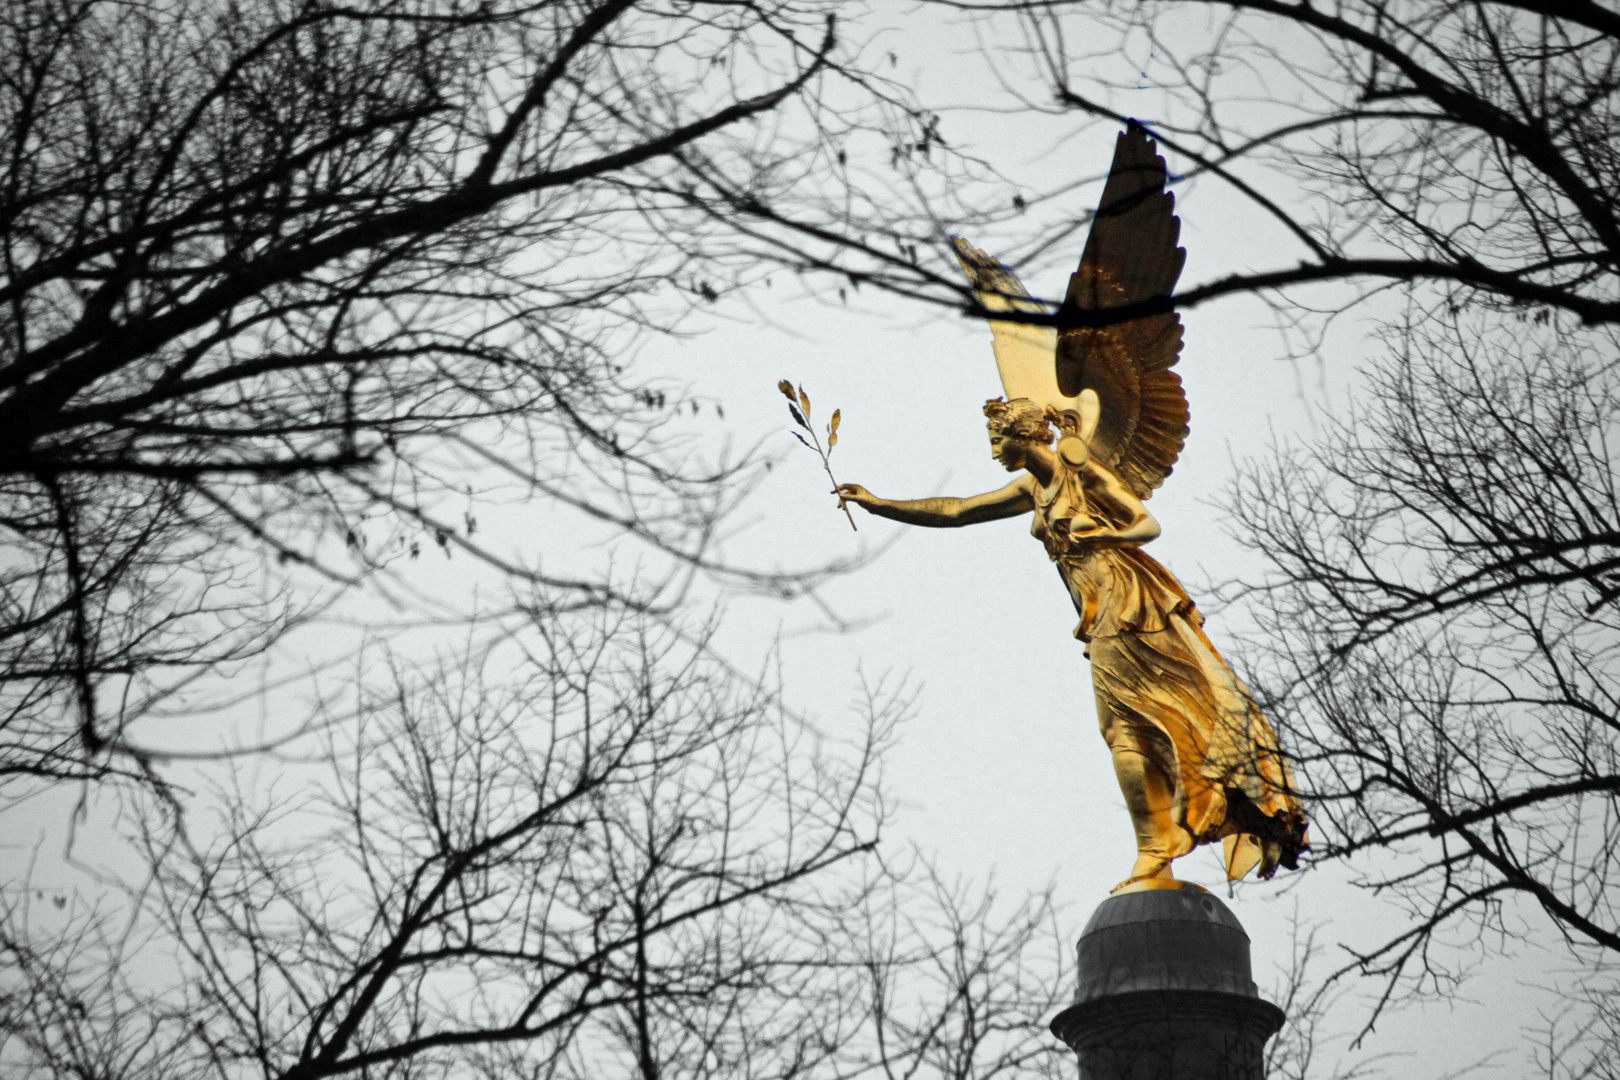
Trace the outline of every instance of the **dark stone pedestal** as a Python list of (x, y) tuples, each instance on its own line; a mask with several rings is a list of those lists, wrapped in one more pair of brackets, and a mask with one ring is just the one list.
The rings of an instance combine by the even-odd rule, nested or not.
[(1078, 1054), (1081, 1080), (1264, 1080), (1263, 1046), (1283, 1024), (1283, 1011), (1260, 998), (1252, 978), (1248, 938), (1237, 919), (1219, 899), (1196, 885), (1170, 881), (1146, 883), (1106, 899), (1088, 923), (1078, 944), (1079, 990), (1075, 1004), (1052, 1020), (1051, 1030)]

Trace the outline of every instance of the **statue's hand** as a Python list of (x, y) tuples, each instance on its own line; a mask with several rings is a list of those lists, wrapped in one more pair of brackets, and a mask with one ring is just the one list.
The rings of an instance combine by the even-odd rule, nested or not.
[(841, 484), (833, 492), (840, 497), (841, 505), (845, 502), (852, 502), (869, 511), (873, 505), (879, 502), (878, 498), (862, 486), (858, 484)]

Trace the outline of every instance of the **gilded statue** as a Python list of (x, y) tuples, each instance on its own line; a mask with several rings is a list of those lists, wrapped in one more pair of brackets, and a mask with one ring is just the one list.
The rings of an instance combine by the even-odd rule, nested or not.
[[(1065, 584), (1081, 620), (1075, 632), (1089, 658), (1099, 723), (1134, 826), (1138, 856), (1122, 888), (1172, 884), (1171, 863), (1197, 846), (1222, 841), (1228, 879), (1294, 867), (1306, 844), (1306, 822), (1286, 758), (1271, 723), (1205, 633), (1201, 613), (1175, 576), (1141, 548), (1161, 533), (1145, 502), (1171, 472), (1187, 437), (1189, 413), (1180, 378), (1172, 369), (1182, 349), (1182, 325), (1170, 302), (1185, 256), (1163, 163), (1143, 128), (1133, 123), (1118, 138), (1112, 167), (1079, 264), (1055, 319), (1020, 321), (991, 318), (995, 355), (1006, 396), (985, 404), (992, 456), (1017, 478), (1001, 489), (967, 498), (884, 499), (853, 483), (837, 487), (840, 498), (882, 518), (931, 527), (957, 527), (1025, 514)], [(955, 253), (987, 312), (1049, 313), (999, 261), (955, 237)], [(1143, 314), (1125, 319), (1104, 314), (1129, 305)]]

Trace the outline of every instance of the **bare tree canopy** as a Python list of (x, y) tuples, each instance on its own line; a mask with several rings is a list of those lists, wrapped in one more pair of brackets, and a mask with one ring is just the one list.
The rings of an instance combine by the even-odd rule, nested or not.
[[(99, 902), (29, 889), (0, 896), (0, 1053), (18, 1076), (120, 1078), (398, 1076), (716, 1077), (879, 1076), (892, 1069), (938, 1076), (1059, 1075), (1067, 1055), (1042, 1024), (1063, 993), (1058, 947), (1044, 897), (1006, 913), (922, 873), (908, 882), (872, 855), (889, 812), (878, 761), (907, 705), (895, 686), (870, 686), (854, 709), (864, 722), (847, 742), (824, 738), (787, 712), (776, 697), (728, 673), (702, 646), (646, 618), (596, 612), (552, 619), (424, 671), (402, 663), (342, 707), (353, 719), (333, 728), (325, 761), (259, 791), (241, 772), (221, 772), (206, 800), (223, 819), (204, 825), (161, 804), (133, 816), (139, 873)], [(1017, 970), (1032, 942), (1046, 961)]]
[(1295, 752), (1310, 779), (1323, 837), (1318, 856), (1349, 859), (1370, 848), (1381, 852), (1376, 862), (1357, 861), (1369, 883), (1403, 899), (1412, 919), (1409, 929), (1360, 958), (1359, 965), (1419, 988), (1444, 988), (1456, 963), (1439, 943), (1458, 919), (1500, 930), (1515, 894), (1528, 900), (1569, 936), (1612, 953), (1620, 949), (1615, 886), (1620, 777), (1620, 630), (1614, 620), (1614, 571), (1620, 550), (1613, 445), (1617, 401), (1612, 358), (1616, 344), (1520, 325), (1513, 336), (1487, 325), (1496, 316), (1432, 313), (1392, 332), (1362, 407), (1316, 446), (1289, 451), (1244, 473), (1230, 505), (1245, 539), (1273, 559), (1274, 575), (1250, 591), (1262, 622), (1280, 629), (1264, 641), (1266, 683), (1287, 705)]
[(1024, 95), (1026, 108), (1053, 113), (1073, 112), (1117, 122), (1130, 115), (1150, 123), (1159, 143), (1179, 158), (1184, 180), (1208, 174), (1226, 179), (1269, 214), (1300, 251), (1298, 263), (1187, 283), (1176, 302), (1187, 307), (1224, 295), (1351, 279), (1373, 288), (1391, 282), (1426, 281), (1482, 301), (1543, 306), (1569, 312), (1588, 325), (1620, 322), (1620, 150), (1620, 124), (1612, 84), (1620, 53), (1620, 15), (1593, 2), (1433, 4), (1355, 0), (1319, 5), (1257, 0), (1190, 2), (939, 4), (946, 9), (1021, 14), (1024, 58), (1046, 91)]
[[(44, 0), (0, 12), (0, 247), (0, 515), (8, 557), (0, 578), (0, 789), (11, 812), (42, 792), (81, 792), (109, 864), (63, 888), (18, 869), (0, 888), (0, 1062), (29, 1076), (714, 1076), (1057, 1073), (1064, 1059), (1041, 1026), (1063, 980), (1047, 898), (1008, 911), (876, 847), (890, 815), (879, 759), (907, 705), (892, 686), (869, 689), (844, 740), (794, 715), (767, 680), (738, 673), (683, 611), (692, 579), (791, 595), (814, 575), (734, 566), (714, 553), (716, 531), (755, 477), (754, 463), (694, 447), (679, 418), (715, 402), (640, 376), (630, 361), (647, 334), (679, 331), (691, 308), (802, 270), (914, 292), (938, 285), (917, 254), (949, 198), (939, 180), (980, 168), (941, 150), (932, 122), (840, 40), (836, 2), (314, 0)], [(478, 531), (491, 488), (571, 512), (651, 554), (641, 576), (542, 571), (540, 559), (587, 545), (562, 526), (515, 558)], [(239, 723), (244, 703), (301, 716), (297, 739), (188, 763), (158, 721), (180, 715), (217, 729)], [(439, 608), (399, 570), (433, 544), (471, 557), (504, 587), (488, 607)], [(314, 635), (338, 660), (274, 688), (242, 671), (335, 608), (359, 625), (361, 644)], [(453, 627), (463, 644), (388, 641), (388, 622)], [(1034, 941), (1043, 959), (1005, 979)]]
[(464, 496), (479, 469), (622, 531), (667, 559), (741, 587), (792, 591), (792, 575), (750, 573), (708, 557), (716, 519), (747, 484), (748, 465), (706, 459), (668, 434), (674, 417), (701, 403), (647, 384), (626, 367), (640, 333), (675, 329), (687, 309), (779, 271), (848, 265), (872, 278), (916, 276), (902, 236), (935, 228), (903, 191), (918, 180), (891, 145), (921, 119), (898, 88), (858, 68), (859, 49), (840, 45), (833, 0), (727, 3), (382, 0), (349, 6), (318, 0), (112, 2), (40, 0), (0, 14), (0, 516), (11, 552), (0, 583), (0, 777), (91, 777), (140, 768), (142, 741), (131, 726), (180, 684), (262, 652), (339, 590), (432, 543), (470, 553), (557, 604), (670, 605), (658, 581), (622, 594), (609, 582), (549, 573), (481, 546)]
[[(899, 703), (866, 703), (867, 732), (840, 758), (766, 692), (705, 653), (674, 613), (692, 577), (783, 594), (806, 578), (728, 564), (714, 553), (716, 529), (754, 474), (684, 443), (676, 416), (713, 403), (643, 381), (629, 361), (646, 333), (678, 330), (691, 309), (794, 272), (964, 307), (942, 234), (985, 218), (966, 193), (992, 170), (939, 140), (939, 122), (849, 46), (840, 2), (152, 0), (40, 0), (0, 10), (0, 528), (0, 795), (127, 774), (136, 866), (92, 909), (77, 897), (5, 893), (4, 1055), (43, 1076), (595, 1073), (860, 1076), (883, 1068), (955, 1076), (1058, 1070), (1038, 1028), (1056, 984), (1019, 960), (1050, 920), (1038, 902), (999, 923), (968, 893), (890, 872), (872, 856), (886, 810), (871, 767)], [(1540, 916), (1587, 960), (1592, 1025), (1547, 1071), (1605, 1077), (1620, 1040), (1603, 968), (1620, 949), (1614, 880), (1620, 811), (1620, 505), (1613, 482), (1620, 280), (1620, 16), (1598, 3), (1057, 3), (936, 5), (1017, 26), (1023, 52), (993, 58), (1024, 109), (1091, 123), (1143, 119), (1182, 176), (1230, 184), (1272, 220), (1298, 256), (1190, 281), (1178, 305), (1256, 292), (1287, 326), (1312, 330), (1361, 302), (1385, 327), (1353, 419), (1248, 469), (1229, 495), (1236, 530), (1271, 563), (1241, 594), (1271, 632), (1249, 643), (1248, 665), (1314, 799), (1316, 856), (1368, 869), (1361, 883), (1404, 904), (1407, 923), (1348, 959), (1394, 995), (1450, 990), (1468, 965), (1456, 937), (1510, 947), (1521, 915)], [(400, 586), (396, 569), (432, 545), (474, 557), (513, 587), (486, 633), (521, 651), (492, 679), (482, 644), (437, 669), (404, 658), (311, 695), (322, 749), (268, 792), (224, 765), (190, 804), (152, 764), (147, 720), (206, 681), (218, 686), (362, 583)], [(468, 488), (490, 477), (583, 515), (664, 560), (640, 582), (575, 575), (486, 546)], [(1072, 258), (1074, 181), (1011, 199), (1026, 255)], [(1303, 1074), (1312, 1048), (1290, 1044), (1280, 1059)]]

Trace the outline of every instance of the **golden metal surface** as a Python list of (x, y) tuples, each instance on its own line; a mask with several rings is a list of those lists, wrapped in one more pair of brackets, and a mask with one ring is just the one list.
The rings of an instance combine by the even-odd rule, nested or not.
[[(879, 516), (922, 526), (951, 527), (1025, 514), (1062, 578), (1081, 619), (1074, 635), (1087, 645), (1100, 728), (1135, 828), (1138, 855), (1121, 889), (1181, 887), (1171, 875), (1171, 862), (1199, 845), (1222, 841), (1229, 880), (1255, 869), (1269, 878), (1279, 865), (1293, 868), (1306, 844), (1306, 822), (1289, 767), (1271, 724), (1204, 632), (1202, 615), (1174, 575), (1140, 548), (1161, 532), (1143, 501), (1169, 474), (1187, 436), (1187, 408), (1179, 378), (1169, 369), (1179, 357), (1182, 327), (1166, 303), (1184, 260), (1171, 196), (1164, 192), (1164, 163), (1141, 128), (1133, 124), (1120, 137), (1100, 208), (1063, 308), (1081, 313), (1134, 304), (1163, 309), (1117, 324), (1089, 328), (1081, 318), (1059, 331), (991, 319), (998, 366), (1009, 399), (986, 403), (992, 456), (1018, 477), (1001, 489), (968, 498), (883, 500), (856, 483), (838, 486), (840, 496)], [(1014, 275), (990, 256), (957, 239), (955, 252), (988, 311), (1041, 310)]]
[(1200, 893), (1208, 893), (1207, 889), (1201, 885), (1172, 878), (1146, 878), (1120, 884), (1113, 889), (1111, 895), (1118, 895), (1146, 891), (1187, 889)]

